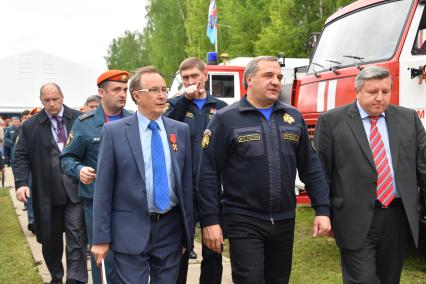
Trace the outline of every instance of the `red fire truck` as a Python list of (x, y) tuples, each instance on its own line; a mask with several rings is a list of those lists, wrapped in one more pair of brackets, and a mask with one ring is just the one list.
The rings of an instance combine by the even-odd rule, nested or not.
[(314, 52), (311, 58), (307, 76), (294, 81), (291, 103), (301, 111), (312, 134), (318, 117), (321, 113), (336, 107), (353, 102), (355, 98), (354, 82), (356, 76), (361, 68), (370, 65), (378, 65), (391, 69), (394, 84), (391, 103), (411, 108), (416, 109), (423, 123), (425, 123), (426, 97), (426, 64), (426, 22), (425, 1), (415, 0), (386, 1), (382, 0), (360, 0), (341, 9), (327, 19)]
[[(424, 125), (426, 125), (425, 111), (426, 105), (426, 0), (359, 0), (339, 10), (328, 18), (324, 26), (309, 65), (307, 76), (294, 80), (291, 104), (301, 111), (307, 123), (310, 133), (314, 134), (315, 125), (319, 115), (324, 112), (339, 106), (353, 102), (355, 98), (355, 77), (362, 68), (369, 65), (378, 65), (391, 69), (393, 84), (391, 103), (415, 109)], [(423, 224), (421, 231), (426, 231)], [(424, 236), (426, 232), (421, 232)]]

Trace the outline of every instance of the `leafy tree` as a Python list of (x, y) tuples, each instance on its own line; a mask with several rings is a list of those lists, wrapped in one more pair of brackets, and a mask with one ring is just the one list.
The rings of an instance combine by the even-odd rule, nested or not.
[(145, 33), (147, 37), (146, 46), (148, 52), (148, 56), (150, 64), (155, 65), (166, 78), (167, 83), (171, 82), (180, 63), (186, 56), (185, 49), (187, 38), (185, 31), (184, 23), (186, 15), (185, 0), (152, 0), (147, 12), (148, 24)]
[(262, 30), (261, 27), (269, 24), (270, 22), (268, 10), (270, 1), (268, 0), (222, 0), (218, 6), (219, 40), (219, 49), (228, 53), (230, 57), (243, 56), (254, 56), (255, 54), (254, 44), (258, 39)]
[[(283, 50), (288, 57), (308, 57), (309, 49), (307, 45), (311, 33), (321, 31), (323, 25), (327, 18), (339, 8), (355, 1), (353, 0), (216, 0), (218, 12), (218, 43), (219, 53), (227, 52), (231, 58), (239, 56), (253, 56), (265, 54), (275, 55)], [(106, 57), (108, 68), (118, 68), (130, 70), (147, 65), (155, 65), (165, 76), (168, 83), (170, 83), (181, 61), (188, 56), (196, 56), (204, 59), (207, 52), (214, 50), (214, 46), (208, 41), (206, 34), (209, 0), (150, 0), (147, 9), (147, 24), (142, 33), (125, 31), (124, 36), (113, 40)]]
[(186, 10), (188, 11), (184, 24), (187, 37), (187, 41), (185, 47), (185, 51), (188, 56), (194, 56), (204, 59), (208, 51), (214, 50), (214, 46), (210, 43), (206, 35), (207, 31), (207, 25), (208, 13), (209, 1), (203, 0), (186, 0), (185, 3)]
[(140, 32), (136, 31), (135, 32), (125, 31), (124, 36), (114, 39), (108, 49), (108, 53), (105, 58), (109, 69), (121, 69), (125, 70), (132, 71), (140, 67), (148, 64), (147, 57), (147, 51), (144, 47), (144, 37)]

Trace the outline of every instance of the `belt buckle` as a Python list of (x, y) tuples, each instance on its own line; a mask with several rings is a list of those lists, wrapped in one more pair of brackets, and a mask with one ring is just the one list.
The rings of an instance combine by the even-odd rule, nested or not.
[(150, 215), (149, 213), (151, 221), (157, 222), (160, 218), (160, 214), (156, 213), (151, 213)]

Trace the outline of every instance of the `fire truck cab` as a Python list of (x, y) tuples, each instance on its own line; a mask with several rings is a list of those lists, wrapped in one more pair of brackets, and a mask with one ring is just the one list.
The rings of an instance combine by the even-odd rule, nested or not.
[[(362, 68), (369, 65), (377, 65), (389, 68), (392, 74), (393, 84), (391, 103), (397, 105), (415, 109), (424, 125), (426, 124), (426, 8), (426, 0), (359, 0), (339, 10), (328, 18), (323, 28), (308, 69), (307, 76), (293, 81), (293, 90), (291, 99), (292, 105), (300, 110), (306, 121), (310, 134), (314, 134), (315, 124), (320, 114), (336, 107), (350, 103), (355, 100), (355, 77)], [(426, 228), (423, 224), (421, 228), (421, 234), (426, 235)], [(423, 248), (425, 252), (426, 243), (422, 243)], [(421, 221), (426, 223), (426, 217)], [(420, 216), (425, 216), (425, 212)]]
[(369, 0), (360, 0), (341, 9), (327, 19), (309, 65), (307, 76), (294, 81), (291, 101), (293, 106), (297, 107), (302, 113), (312, 134), (318, 117), (321, 113), (336, 107), (353, 102), (355, 98), (355, 78), (361, 68), (370, 65), (378, 65), (391, 69), (393, 84), (391, 103), (411, 108), (416, 109), (423, 123), (426, 123), (425, 115), (426, 105), (426, 71), (426, 16), (424, 0), (401, 0), (397, 1)]

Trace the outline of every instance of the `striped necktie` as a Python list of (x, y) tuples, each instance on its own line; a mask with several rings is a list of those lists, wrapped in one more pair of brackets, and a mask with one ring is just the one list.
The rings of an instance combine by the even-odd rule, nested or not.
[(392, 179), (392, 175), (389, 163), (383, 141), (377, 127), (378, 116), (370, 116), (371, 127), (370, 132), (370, 146), (372, 153), (378, 177), (377, 182), (377, 188), (376, 195), (377, 199), (383, 206), (387, 207), (391, 203), (394, 198), (394, 194), (393, 191), (394, 187)]

